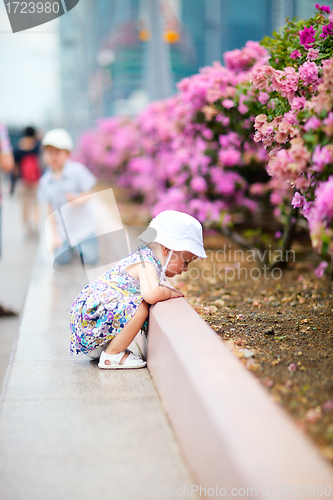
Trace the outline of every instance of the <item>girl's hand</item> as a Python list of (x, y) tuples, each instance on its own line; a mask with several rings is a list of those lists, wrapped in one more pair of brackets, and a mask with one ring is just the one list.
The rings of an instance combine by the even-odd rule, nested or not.
[(152, 305), (158, 302), (170, 299), (171, 298), (175, 298), (184, 297), (183, 293), (173, 287), (162, 284), (160, 286), (158, 282), (156, 271), (153, 264), (149, 262), (145, 262), (143, 267), (142, 263), (135, 264), (128, 269), (130, 275), (136, 278), (136, 273), (137, 271), (140, 283), (140, 289), (143, 299), (148, 303)]
[(76, 202), (78, 204), (82, 202), (82, 199), (80, 202), (82, 195), (76, 195), (71, 193), (67, 193), (66, 197), (69, 202)]
[(178, 290), (174, 289), (169, 289), (171, 290), (171, 294), (170, 299), (175, 298), (184, 297), (184, 294)]

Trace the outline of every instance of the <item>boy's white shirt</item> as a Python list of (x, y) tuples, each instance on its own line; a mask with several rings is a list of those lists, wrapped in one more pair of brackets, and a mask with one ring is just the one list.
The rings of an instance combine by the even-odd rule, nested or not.
[[(84, 203), (68, 202), (66, 198), (66, 193), (79, 194), (92, 189), (96, 183), (96, 179), (86, 167), (78, 162), (69, 159), (65, 163), (61, 177), (55, 178), (50, 170), (49, 170), (42, 176), (38, 192), (38, 196), (41, 201), (46, 201), (51, 204), (53, 211), (53, 215), (56, 230), (60, 239), (63, 243), (67, 242), (72, 246), (74, 246), (95, 234), (96, 221), (95, 221), (93, 205), (89, 195)], [(82, 183), (81, 189), (76, 189), (80, 182)]]

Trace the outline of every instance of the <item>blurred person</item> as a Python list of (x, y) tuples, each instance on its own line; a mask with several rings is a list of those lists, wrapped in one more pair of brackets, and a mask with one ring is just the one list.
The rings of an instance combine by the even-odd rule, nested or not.
[(20, 192), (22, 197), (23, 221), (29, 236), (36, 236), (38, 233), (38, 222), (39, 218), (38, 211), (38, 206), (36, 196), (37, 189), (39, 180), (41, 176), (41, 170), (39, 158), (40, 148), (40, 142), (37, 137), (35, 128), (29, 126), (25, 129), (17, 147), (14, 150), (14, 157), (16, 166), (18, 171), (17, 175), (21, 178)]
[[(10, 173), (14, 167), (14, 160), (11, 146), (7, 129), (5, 125), (0, 124), (0, 170), (6, 173)], [(2, 246), (2, 230), (1, 226), (2, 216), (2, 208), (1, 185), (1, 176), (0, 178), (0, 256), (1, 258)], [(0, 316), (16, 316), (17, 314), (12, 311), (5, 308), (0, 304)]]
[[(15, 190), (19, 180), (19, 168), (17, 164), (14, 164), (14, 167), (10, 173), (9, 171), (9, 192), (11, 196), (13, 196), (15, 192)], [(12, 148), (14, 151), (16, 146), (13, 146), (13, 144), (17, 144), (22, 134), (20, 133), (15, 129), (14, 131), (13, 129), (9, 135), (12, 146)]]
[(95, 177), (86, 166), (71, 159), (70, 155), (73, 148), (73, 140), (67, 131), (63, 129), (52, 129), (46, 133), (42, 141), (44, 159), (47, 169), (41, 178), (38, 191), (38, 199), (48, 203), (52, 233), (51, 248), (56, 264), (65, 265), (70, 263), (75, 253), (79, 254), (83, 265), (92, 265), (98, 262), (98, 247), (95, 235), (95, 224), (91, 202), (89, 196), (97, 181)]

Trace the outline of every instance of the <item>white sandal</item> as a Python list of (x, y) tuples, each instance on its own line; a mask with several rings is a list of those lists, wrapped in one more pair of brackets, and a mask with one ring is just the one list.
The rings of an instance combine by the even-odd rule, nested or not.
[[(146, 366), (146, 362), (140, 357), (134, 354), (130, 350), (126, 350), (116, 354), (108, 354), (104, 351), (102, 352), (99, 360), (98, 367), (102, 369), (131, 369), (142, 368)], [(123, 363), (121, 365), (124, 355), (129, 352), (129, 354)]]

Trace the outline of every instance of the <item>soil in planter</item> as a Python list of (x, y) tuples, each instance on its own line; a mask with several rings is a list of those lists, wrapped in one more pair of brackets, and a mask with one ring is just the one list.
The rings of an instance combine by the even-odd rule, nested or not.
[(318, 257), (299, 244), (294, 245), (294, 254), (290, 254), (289, 265), (285, 271), (264, 269), (264, 263), (253, 262), (250, 252), (241, 251), (228, 240), (220, 236), (206, 237), (205, 246), (208, 250), (208, 259), (192, 264), (186, 277), (172, 279), (173, 284), (183, 291), (189, 302), (226, 343), (235, 356), (258, 377), (276, 403), (282, 405), (293, 418), (298, 426), (312, 438), (325, 458), (333, 463), (333, 302), (326, 277), (318, 279), (313, 272), (319, 263)]

